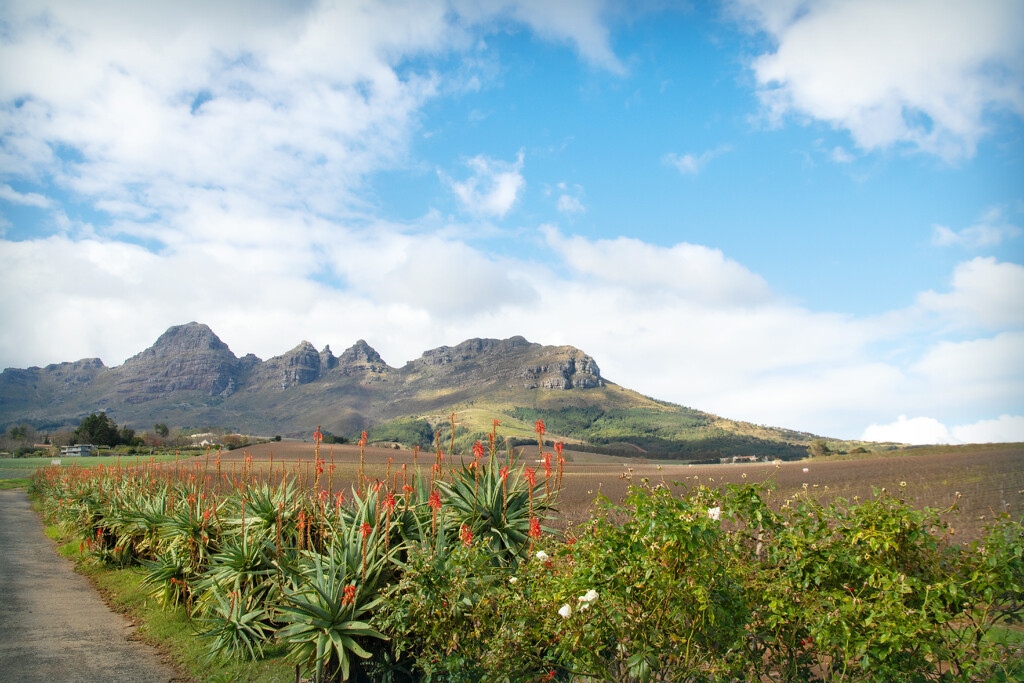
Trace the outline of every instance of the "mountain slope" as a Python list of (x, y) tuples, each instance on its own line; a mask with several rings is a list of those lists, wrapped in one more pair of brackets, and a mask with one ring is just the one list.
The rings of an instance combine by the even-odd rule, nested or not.
[(542, 346), (517, 336), (507, 339), (473, 339), (431, 350), (400, 368), (391, 367), (362, 339), (335, 357), (329, 346), (319, 351), (305, 340), (284, 354), (264, 361), (251, 354), (238, 358), (209, 327), (195, 322), (170, 328), (151, 347), (111, 369), (96, 358), (29, 369), (8, 369), (0, 374), (0, 427), (25, 420), (44, 430), (74, 424), (90, 412), (104, 410), (119, 423), (143, 429), (157, 422), (190, 427), (215, 425), (253, 434), (309, 435), (317, 426), (338, 435), (352, 435), (366, 428), (385, 435), (393, 424), (416, 424), (422, 434), (446, 424), (454, 411), (460, 439), (477, 438), (490, 430), (494, 419), (502, 420), (502, 434), (530, 441), (536, 419), (545, 421), (548, 437), (610, 452), (697, 458), (752, 454), (792, 457), (803, 455), (813, 435), (734, 422), (710, 414), (647, 398), (604, 379), (595, 360), (574, 346)]

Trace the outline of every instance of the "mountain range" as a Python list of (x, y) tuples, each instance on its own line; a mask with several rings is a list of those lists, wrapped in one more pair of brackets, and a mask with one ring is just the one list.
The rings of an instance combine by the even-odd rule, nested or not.
[(506, 339), (469, 339), (455, 346), (432, 349), (399, 368), (388, 365), (373, 348), (361, 339), (336, 357), (328, 345), (319, 351), (306, 340), (282, 355), (264, 361), (250, 353), (238, 358), (208, 326), (194, 322), (169, 328), (151, 347), (110, 369), (98, 357), (23, 369), (9, 368), (0, 373), (0, 427), (25, 422), (45, 431), (75, 425), (89, 413), (104, 411), (119, 424), (145, 430), (157, 422), (196, 429), (213, 425), (244, 433), (308, 437), (317, 426), (336, 435), (353, 435), (365, 429), (378, 439), (399, 438), (388, 434), (408, 434), (410, 425), (428, 434), (457, 413), (459, 438), (476, 438), (490, 430), (494, 418), (502, 421), (502, 435), (531, 440), (536, 419), (545, 420), (548, 437), (609, 453), (697, 459), (752, 454), (791, 457), (803, 456), (815, 435), (739, 422), (646, 397), (604, 379), (594, 359), (574, 346), (544, 346), (517, 336)]

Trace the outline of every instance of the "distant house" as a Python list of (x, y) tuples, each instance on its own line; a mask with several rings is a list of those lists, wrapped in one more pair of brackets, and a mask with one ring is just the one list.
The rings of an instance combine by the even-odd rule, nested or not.
[(197, 433), (189, 435), (192, 447), (208, 447), (218, 445), (215, 440), (216, 435), (212, 433)]
[(734, 464), (744, 462), (758, 462), (758, 457), (754, 455), (750, 455), (748, 456), (736, 456), (720, 458), (720, 464)]
[(76, 445), (61, 447), (60, 453), (61, 457), (79, 457), (96, 455), (98, 450), (96, 446), (85, 444)]

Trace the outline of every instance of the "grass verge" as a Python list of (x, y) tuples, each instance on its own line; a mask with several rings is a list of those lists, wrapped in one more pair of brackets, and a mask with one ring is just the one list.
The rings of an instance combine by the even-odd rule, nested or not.
[(75, 562), (77, 572), (89, 578), (111, 608), (128, 616), (138, 627), (137, 636), (143, 640), (158, 647), (169, 655), (175, 666), (192, 680), (205, 682), (270, 683), (291, 683), (295, 681), (295, 667), (283, 660), (283, 647), (267, 647), (264, 659), (256, 661), (207, 660), (205, 644), (196, 634), (192, 621), (183, 607), (165, 609), (149, 596), (142, 582), (142, 574), (135, 570), (106, 568), (89, 561), (86, 553), (80, 551), (78, 540), (68, 540), (56, 526), (47, 526), (44, 531), (47, 536), (57, 541), (59, 554)]
[(14, 478), (12, 479), (0, 479), (0, 490), (4, 490), (21, 488), (25, 488), (30, 484), (30, 480), (26, 478)]

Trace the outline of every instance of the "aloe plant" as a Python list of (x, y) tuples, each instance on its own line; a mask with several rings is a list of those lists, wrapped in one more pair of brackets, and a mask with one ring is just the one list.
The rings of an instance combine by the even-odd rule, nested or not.
[(288, 647), (288, 656), (293, 661), (313, 668), (316, 681), (328, 680), (338, 673), (347, 681), (350, 675), (353, 656), (366, 660), (370, 655), (358, 640), (368, 638), (387, 639), (362, 619), (382, 601), (362, 581), (360, 572), (353, 573), (343, 554), (332, 552), (325, 556), (315, 553), (305, 553), (307, 565), (295, 587), (284, 595), (285, 603), (279, 608), (278, 619), (286, 624), (276, 635)]
[[(446, 528), (453, 532), (465, 525), (471, 530), (473, 538), (483, 540), (492, 551), (495, 563), (516, 565), (528, 553), (532, 518), (547, 518), (553, 508), (543, 482), (530, 483), (521, 471), (510, 472), (508, 467), (498, 468), (493, 455), (485, 466), (478, 465), (479, 473), (471, 465), (455, 470), (452, 482), (438, 481), (437, 486), (443, 491), (446, 514)], [(550, 528), (544, 528), (549, 533), (554, 533)]]
[(199, 636), (210, 640), (207, 656), (208, 660), (222, 654), (232, 658), (240, 658), (246, 655), (253, 659), (263, 655), (263, 646), (273, 634), (273, 628), (270, 624), (270, 615), (264, 603), (253, 600), (252, 596), (243, 595), (238, 592), (232, 592), (226, 597), (215, 591), (213, 593), (216, 603), (209, 615), (199, 620), (201, 625), (197, 632)]

